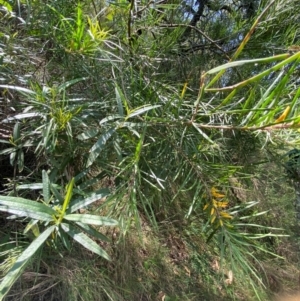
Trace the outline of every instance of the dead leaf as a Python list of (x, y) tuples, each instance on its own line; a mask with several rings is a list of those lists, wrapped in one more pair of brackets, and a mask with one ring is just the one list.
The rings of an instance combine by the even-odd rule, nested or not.
[(219, 272), (220, 268), (220, 266), (218, 260), (215, 259), (212, 264), (211, 266), (214, 271)]
[(233, 273), (230, 269), (230, 272), (229, 270), (227, 276), (229, 277), (225, 280), (225, 284), (227, 285), (231, 285), (233, 281)]

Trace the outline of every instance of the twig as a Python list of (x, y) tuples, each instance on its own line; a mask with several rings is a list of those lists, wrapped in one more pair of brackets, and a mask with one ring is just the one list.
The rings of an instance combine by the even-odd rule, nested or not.
[(192, 29), (199, 33), (206, 39), (211, 42), (214, 46), (224, 54), (229, 61), (230, 59), (231, 58), (227, 55), (226, 51), (223, 50), (222, 47), (219, 46), (216, 41), (213, 40), (202, 31), (196, 27), (191, 25), (185, 24), (160, 24), (159, 27), (173, 28), (176, 27), (187, 27)]
[(136, 0), (131, 0), (130, 5), (128, 20), (127, 29), (128, 41), (130, 46), (132, 46), (132, 37), (131, 35), (132, 31), (131, 27), (132, 21), (132, 17), (133, 11), (132, 13), (134, 6), (134, 1)]

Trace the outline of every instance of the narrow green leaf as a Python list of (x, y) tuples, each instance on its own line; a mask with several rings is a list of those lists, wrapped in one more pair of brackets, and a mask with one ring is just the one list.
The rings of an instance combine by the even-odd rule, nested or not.
[(59, 229), (57, 233), (67, 250), (71, 250), (71, 245), (70, 238), (62, 228), (61, 230), (61, 224), (58, 229)]
[[(89, 179), (77, 186), (79, 190), (84, 191), (89, 191), (90, 188), (94, 189), (93, 188), (93, 186), (99, 184), (101, 180), (102, 180), (107, 177), (107, 172), (105, 171), (103, 171), (98, 174), (97, 174), (93, 172), (93, 177)], [(85, 198), (87, 195), (88, 194), (84, 194)], [(96, 193), (98, 192), (94, 191), (92, 191)], [(76, 179), (77, 175), (75, 178)]]
[(8, 1), (0, 0), (0, 4), (4, 6), (9, 12), (12, 12), (12, 6), (7, 2)]
[(11, 153), (10, 152), (9, 160), (10, 158), (10, 163), (13, 167), (14, 166), (16, 157), (17, 157), (17, 151), (16, 150)]
[(262, 215), (263, 215), (269, 212), (271, 210), (265, 210), (267, 211), (257, 212), (259, 213), (254, 213), (251, 215), (247, 216), (243, 216), (238, 219), (242, 220), (255, 217)]
[(70, 214), (64, 216), (64, 219), (71, 221), (79, 222), (88, 224), (108, 226), (117, 226), (118, 224), (119, 223), (115, 220), (107, 217), (99, 216), (88, 214)]
[(18, 197), (0, 196), (0, 211), (11, 213), (17, 215), (21, 217), (29, 217), (35, 219), (46, 221), (53, 221), (52, 215), (56, 215), (56, 211), (49, 207), (41, 203)]
[[(7, 144), (12, 144), (7, 140), (0, 139), (0, 143)], [(11, 136), (7, 134), (8, 139), (9, 137)], [(2, 154), (2, 150), (0, 153), (1, 154)]]
[(41, 234), (40, 233), (39, 228), (37, 224), (38, 224), (39, 220), (36, 220), (32, 219), (26, 226), (23, 232), (25, 235), (29, 230), (33, 230), (32, 231), (36, 238), (37, 237)]
[(120, 116), (124, 117), (124, 113), (122, 101), (121, 96), (117, 87), (115, 87), (115, 91), (117, 104), (118, 108), (118, 112)]
[(8, 148), (0, 151), (0, 155), (6, 155), (10, 154), (16, 150), (16, 148), (14, 147), (10, 148)]
[(56, 188), (59, 188), (59, 186), (51, 183), (50, 185), (50, 189), (55, 197), (59, 202), (60, 204), (63, 203), (64, 200), (62, 196)]
[(109, 121), (115, 120), (118, 119), (123, 119), (121, 120), (125, 119), (119, 115), (110, 115), (100, 120), (99, 124), (100, 126), (108, 122)]
[(61, 92), (67, 88), (79, 82), (83, 81), (87, 79), (87, 77), (81, 77), (83, 78), (74, 79), (66, 82), (62, 84), (58, 87), (58, 91)]
[(42, 172), (43, 184), (43, 194), (44, 202), (46, 202), (48, 204), (50, 200), (50, 181), (47, 173), (44, 169)]
[(99, 130), (97, 129), (94, 128), (90, 129), (86, 131), (85, 132), (78, 135), (77, 136), (76, 138), (82, 141), (95, 137), (98, 134)]
[(109, 255), (96, 243), (86, 235), (78, 230), (77, 228), (71, 225), (62, 222), (61, 226), (64, 231), (75, 240), (82, 245), (87, 249), (91, 251), (108, 260), (110, 260)]
[(106, 197), (110, 194), (110, 192), (107, 188), (99, 190), (97, 193), (93, 193), (89, 196), (83, 199), (77, 199), (72, 201), (69, 207), (68, 213), (69, 212), (74, 212), (89, 205)]
[[(126, 114), (128, 115), (130, 111), (127, 100), (124, 95), (122, 91), (118, 85), (116, 84), (115, 83), (116, 87), (115, 86), (116, 95), (117, 103), (118, 101), (122, 101), (124, 106), (126, 110)], [(122, 106), (122, 110), (120, 107), (119, 109), (119, 103), (118, 106), (119, 114), (120, 112), (120, 110), (122, 114), (123, 108)], [(124, 114), (123, 112), (123, 115), (120, 114), (122, 117)]]
[(78, 222), (75, 223), (84, 231), (91, 236), (92, 236), (98, 239), (108, 242), (110, 242), (110, 241), (106, 236), (99, 232), (95, 229), (94, 228), (89, 226), (89, 225)]
[[(32, 190), (43, 190), (43, 183), (34, 183), (32, 184), (27, 184), (17, 185), (16, 189), (19, 190), (29, 189)], [(61, 187), (60, 186), (56, 184), (50, 184), (53, 186), (57, 188)]]
[(101, 136), (99, 139), (93, 146), (90, 150), (90, 153), (87, 162), (86, 167), (87, 167), (91, 166), (100, 154), (101, 152), (104, 148), (106, 144), (106, 143), (113, 134), (115, 133), (116, 129), (117, 128), (111, 128), (103, 134)]
[(22, 149), (19, 149), (17, 153), (17, 159), (18, 171), (21, 172), (23, 171), (24, 167), (24, 153)]
[(75, 181), (73, 177), (72, 179), (67, 186), (67, 191), (63, 204), (62, 209), (59, 216), (59, 220), (58, 223), (59, 223), (63, 220), (65, 213), (67, 209), (73, 193), (73, 189), (74, 183)]
[(12, 286), (28, 263), (29, 261), (40, 247), (46, 240), (54, 230), (55, 226), (54, 225), (48, 228), (31, 243), (22, 253), (11, 268), (4, 278), (0, 284), (0, 300), (2, 300), (9, 291)]
[(195, 123), (192, 123), (193, 127), (199, 132), (201, 136), (209, 142), (213, 144), (215, 144), (208, 136), (208, 135), (201, 130)]
[(36, 112), (33, 112), (29, 113), (23, 113), (15, 115), (12, 117), (8, 117), (8, 118), (3, 120), (2, 122), (8, 122), (16, 120), (23, 120), (23, 119), (36, 117), (43, 116), (42, 114)]
[(133, 110), (131, 110), (129, 115), (126, 116), (126, 119), (128, 119), (135, 116), (140, 115), (148, 111), (156, 108), (161, 107), (161, 105), (146, 105), (141, 108), (137, 108)]
[(20, 138), (20, 124), (21, 123), (17, 122), (16, 123), (13, 130), (13, 137), (14, 143), (18, 143), (18, 141)]
[(14, 90), (16, 91), (25, 93), (30, 94), (35, 94), (35, 92), (31, 90), (24, 88), (23, 88), (19, 86), (4, 85), (0, 85), (0, 88)]
[(287, 58), (291, 55), (288, 53), (284, 53), (286, 54), (282, 54), (275, 56), (264, 58), (258, 59), (244, 60), (236, 61), (228, 63), (222, 65), (212, 69), (206, 72), (207, 74), (211, 74), (219, 72), (219, 71), (234, 67), (241, 66), (246, 64), (265, 63), (273, 62), (278, 60), (282, 60)]

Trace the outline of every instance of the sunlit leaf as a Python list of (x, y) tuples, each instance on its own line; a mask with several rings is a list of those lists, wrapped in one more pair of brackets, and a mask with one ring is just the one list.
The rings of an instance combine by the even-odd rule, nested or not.
[(14, 283), (18, 278), (28, 263), (31, 258), (33, 257), (36, 252), (43, 244), (50, 235), (53, 231), (54, 231), (55, 227), (54, 225), (48, 228), (42, 233), (26, 248), (18, 258), (9, 271), (2, 280), (0, 284), (0, 300), (3, 300), (4, 296), (7, 294)]
[(126, 116), (126, 120), (127, 119), (131, 118), (135, 116), (141, 115), (146, 112), (153, 109), (160, 107), (162, 106), (160, 105), (147, 105), (141, 108), (138, 108), (130, 111), (130, 114)]
[(108, 260), (110, 260), (110, 258), (106, 252), (95, 242), (86, 235), (73, 226), (65, 223), (61, 223), (61, 228), (71, 237), (86, 248), (87, 249), (91, 251)]
[(56, 211), (49, 207), (41, 203), (18, 197), (0, 196), (0, 211), (7, 212), (22, 217), (29, 217), (35, 219), (46, 221), (53, 221), (52, 215), (56, 215)]
[(86, 131), (81, 134), (77, 135), (77, 139), (81, 140), (82, 141), (95, 137), (99, 132), (99, 130), (94, 128), (90, 129)]
[(97, 192), (98, 193), (93, 193), (89, 196), (85, 198), (76, 199), (70, 202), (68, 213), (69, 212), (75, 212), (80, 209), (86, 207), (91, 204), (102, 199), (106, 197), (110, 194), (110, 191), (107, 189), (102, 189)]
[(50, 199), (50, 181), (47, 173), (44, 169), (42, 172), (43, 184), (43, 194), (44, 202), (49, 203)]
[(89, 214), (67, 214), (69, 215), (65, 215), (64, 218), (66, 220), (78, 222), (83, 223), (96, 225), (111, 226), (117, 226), (118, 224), (119, 223), (115, 220), (107, 217), (98, 216)]
[(116, 128), (111, 128), (103, 134), (102, 134), (98, 140), (93, 146), (90, 150), (89, 153), (90, 153), (87, 162), (86, 167), (87, 167), (91, 166), (98, 157), (105, 146), (107, 141), (109, 140), (116, 131)]
[(287, 106), (283, 113), (275, 120), (275, 123), (278, 123), (284, 121), (287, 117), (290, 111), (290, 106)]
[(258, 59), (243, 60), (231, 62), (217, 67), (210, 70), (205, 73), (209, 74), (213, 74), (226, 69), (244, 65), (246, 64), (265, 63), (273, 62), (278, 60), (282, 60), (288, 58), (290, 55), (286, 53), (285, 54), (281, 54), (276, 56), (274, 56)]

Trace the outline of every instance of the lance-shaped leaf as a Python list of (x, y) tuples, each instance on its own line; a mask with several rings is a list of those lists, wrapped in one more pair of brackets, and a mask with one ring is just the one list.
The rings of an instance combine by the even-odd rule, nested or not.
[(274, 61), (286, 59), (286, 58), (290, 57), (290, 54), (289, 53), (286, 53), (275, 56), (274, 56), (258, 59), (241, 60), (227, 63), (212, 69), (206, 72), (207, 74), (211, 74), (216, 73), (222, 70), (235, 67), (240, 66), (247, 64), (264, 63), (274, 62)]
[(85, 132), (78, 135), (77, 136), (76, 138), (82, 141), (95, 137), (98, 134), (99, 130), (97, 129), (94, 128), (90, 129), (86, 131)]
[(32, 242), (22, 253), (13, 265), (0, 284), (0, 301), (2, 301), (5, 296), (8, 292), (14, 283), (18, 278), (20, 275), (22, 271), (26, 266), (29, 261), (40, 247), (46, 240), (54, 230), (55, 228), (55, 224), (47, 229)]
[(97, 192), (99, 193), (94, 193), (87, 197), (83, 199), (77, 199), (73, 201), (71, 201), (69, 208), (67, 211), (68, 212), (74, 212), (93, 203), (94, 202), (99, 200), (109, 195), (110, 193), (108, 189), (102, 189)]
[(92, 236), (96, 238), (107, 242), (111, 242), (109, 238), (108, 238), (103, 234), (99, 232), (95, 229), (94, 228), (89, 226), (89, 225), (78, 222), (76, 222), (76, 226), (77, 225), (84, 231), (91, 236)]
[[(27, 184), (17, 185), (16, 190), (23, 190), (27, 189), (34, 190), (43, 190), (43, 194), (44, 192), (44, 184), (42, 183), (35, 183), (31, 184)], [(60, 186), (56, 184), (51, 184), (51, 186), (53, 186), (57, 188), (60, 188)]]
[(126, 120), (132, 117), (136, 116), (141, 115), (146, 112), (153, 109), (160, 107), (162, 106), (160, 105), (146, 105), (142, 107), (140, 107), (130, 111), (130, 115), (129, 113), (126, 117)]
[(65, 216), (64, 215), (64, 219), (71, 221), (79, 222), (87, 224), (111, 226), (115, 226), (119, 224), (118, 223), (116, 220), (106, 217), (88, 214), (70, 214)]
[(18, 197), (0, 196), (0, 211), (11, 213), (21, 217), (29, 217), (35, 219), (46, 221), (53, 221), (52, 215), (56, 215), (56, 211), (49, 207), (41, 203)]
[(92, 165), (99, 155), (104, 148), (106, 144), (106, 143), (113, 134), (115, 133), (116, 129), (117, 128), (111, 128), (103, 134), (101, 136), (99, 139), (93, 146), (90, 150), (90, 152), (86, 166), (86, 167), (90, 167), (88, 166)]
[[(123, 105), (124, 104), (124, 105), (126, 109), (128, 115), (129, 110), (127, 101), (120, 88), (119, 88), (116, 83), (115, 91), (117, 104), (118, 106), (118, 111), (119, 115), (123, 117), (124, 115)], [(124, 103), (122, 105), (122, 101)]]
[(43, 182), (43, 192), (44, 202), (48, 204), (49, 204), (50, 200), (50, 185), (51, 183), (47, 173), (44, 169), (42, 172)]
[(108, 260), (110, 260), (109, 255), (95, 242), (86, 235), (78, 230), (77, 228), (71, 225), (65, 223), (61, 223), (61, 228), (70, 236), (75, 240), (82, 245), (87, 249), (95, 253)]

